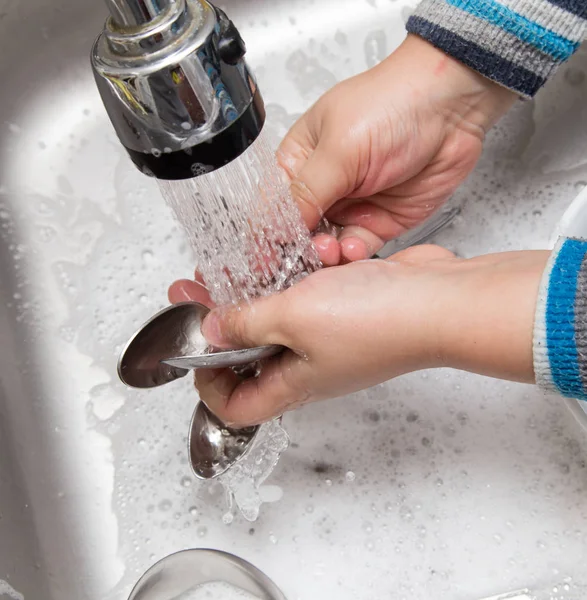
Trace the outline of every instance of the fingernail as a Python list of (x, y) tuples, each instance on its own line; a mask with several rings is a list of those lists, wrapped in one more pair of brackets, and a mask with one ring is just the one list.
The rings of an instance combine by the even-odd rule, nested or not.
[(168, 295), (169, 299), (172, 304), (176, 304), (192, 300), (187, 287), (183, 281), (178, 281), (173, 284), (169, 289)]

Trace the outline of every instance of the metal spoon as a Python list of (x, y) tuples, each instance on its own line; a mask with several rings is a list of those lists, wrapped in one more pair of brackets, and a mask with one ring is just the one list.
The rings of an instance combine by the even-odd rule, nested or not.
[(199, 479), (206, 480), (213, 479), (221, 475), (243, 458), (251, 447), (261, 427), (257, 426), (238, 430), (226, 427), (214, 414), (210, 412), (203, 402), (199, 402), (192, 417), (188, 438), (188, 449), (190, 462), (194, 475)]
[[(234, 368), (243, 378), (255, 373), (255, 365), (258, 361), (275, 355), (284, 349), (278, 345), (213, 353), (208, 352), (208, 345), (201, 332), (201, 324), (210, 309), (198, 303), (188, 302), (165, 308), (144, 324), (130, 340), (121, 354), (118, 364), (118, 375), (126, 385), (136, 388), (151, 388), (160, 386), (185, 376), (191, 369), (206, 368)], [(219, 476), (244, 456), (251, 446), (259, 429), (255, 427), (238, 430), (227, 428), (201, 401), (197, 406), (191, 422), (189, 436), (189, 455), (194, 474), (201, 479), (211, 479)]]
[(142, 576), (133, 589), (128, 600), (164, 600), (183, 597), (195, 592), (200, 586), (221, 582), (243, 591), (260, 600), (287, 600), (283, 594), (271, 579), (250, 563), (234, 555), (215, 550), (205, 549), (193, 549), (181, 551), (166, 557), (154, 565)]
[(200, 368), (220, 368), (241, 367), (278, 354), (283, 348), (275, 345), (246, 349), (231, 350), (214, 353), (209, 351), (209, 347), (201, 331), (202, 322), (209, 312), (208, 308), (196, 302), (186, 302), (165, 308), (150, 319), (134, 334), (121, 353), (118, 364), (118, 373), (121, 380), (130, 387), (143, 389), (157, 387), (185, 376), (190, 370)]
[(178, 368), (183, 369), (214, 368), (233, 368), (249, 365), (263, 359), (272, 357), (283, 350), (282, 346), (272, 345), (253, 348), (223, 351), (192, 356), (185, 356), (162, 359), (162, 363)]

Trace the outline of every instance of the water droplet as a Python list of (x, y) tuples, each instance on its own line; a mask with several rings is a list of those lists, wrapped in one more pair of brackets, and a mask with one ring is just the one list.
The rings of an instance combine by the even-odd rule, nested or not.
[(414, 516), (410, 508), (406, 506), (401, 506), (399, 511), (400, 517), (400, 518), (406, 522), (411, 522), (414, 520)]
[(163, 512), (169, 511), (171, 509), (172, 505), (171, 501), (167, 499), (165, 499), (160, 502), (158, 506), (159, 510)]
[(208, 531), (207, 527), (203, 526), (199, 526), (197, 530), (197, 536), (201, 538), (203, 538), (207, 535)]
[(39, 229), (39, 238), (42, 242), (47, 243), (51, 242), (56, 237), (57, 233), (54, 228), (48, 226), (44, 226)]
[(269, 540), (272, 544), (276, 545), (278, 543), (278, 539), (274, 534), (270, 534), (269, 536)]
[(152, 264), (153, 263), (154, 255), (152, 251), (147, 249), (148, 250), (143, 250), (142, 255), (142, 259), (145, 265), (148, 266)]
[(573, 87), (581, 85), (585, 80), (586, 76), (584, 72), (576, 68), (568, 67), (564, 73), (564, 79)]
[(186, 476), (181, 479), (181, 485), (186, 488), (191, 486), (192, 482), (191, 478)]
[(193, 506), (189, 508), (189, 514), (194, 517), (198, 515), (198, 511), (197, 507)]

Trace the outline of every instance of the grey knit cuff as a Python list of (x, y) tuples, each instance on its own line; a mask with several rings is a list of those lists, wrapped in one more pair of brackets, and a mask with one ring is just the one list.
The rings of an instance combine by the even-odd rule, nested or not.
[[(568, 59), (577, 49), (586, 32), (586, 14), (572, 12), (545, 0), (503, 0), (499, 3), (494, 0), (423, 0), (408, 21), (407, 30), (422, 37), (440, 49), (497, 83), (515, 91), (524, 97), (532, 97), (560, 64)], [(587, 1), (579, 11), (587, 13)]]

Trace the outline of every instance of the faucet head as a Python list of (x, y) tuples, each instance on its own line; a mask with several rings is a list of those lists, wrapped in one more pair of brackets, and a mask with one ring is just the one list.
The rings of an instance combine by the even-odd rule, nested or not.
[(264, 105), (255, 81), (244, 60), (246, 48), (235, 26), (222, 11), (204, 0), (106, 0), (111, 15), (92, 49), (92, 66), (101, 97), (120, 140), (137, 167), (146, 174), (161, 179), (187, 179), (218, 169), (241, 155), (259, 135), (265, 120)]

